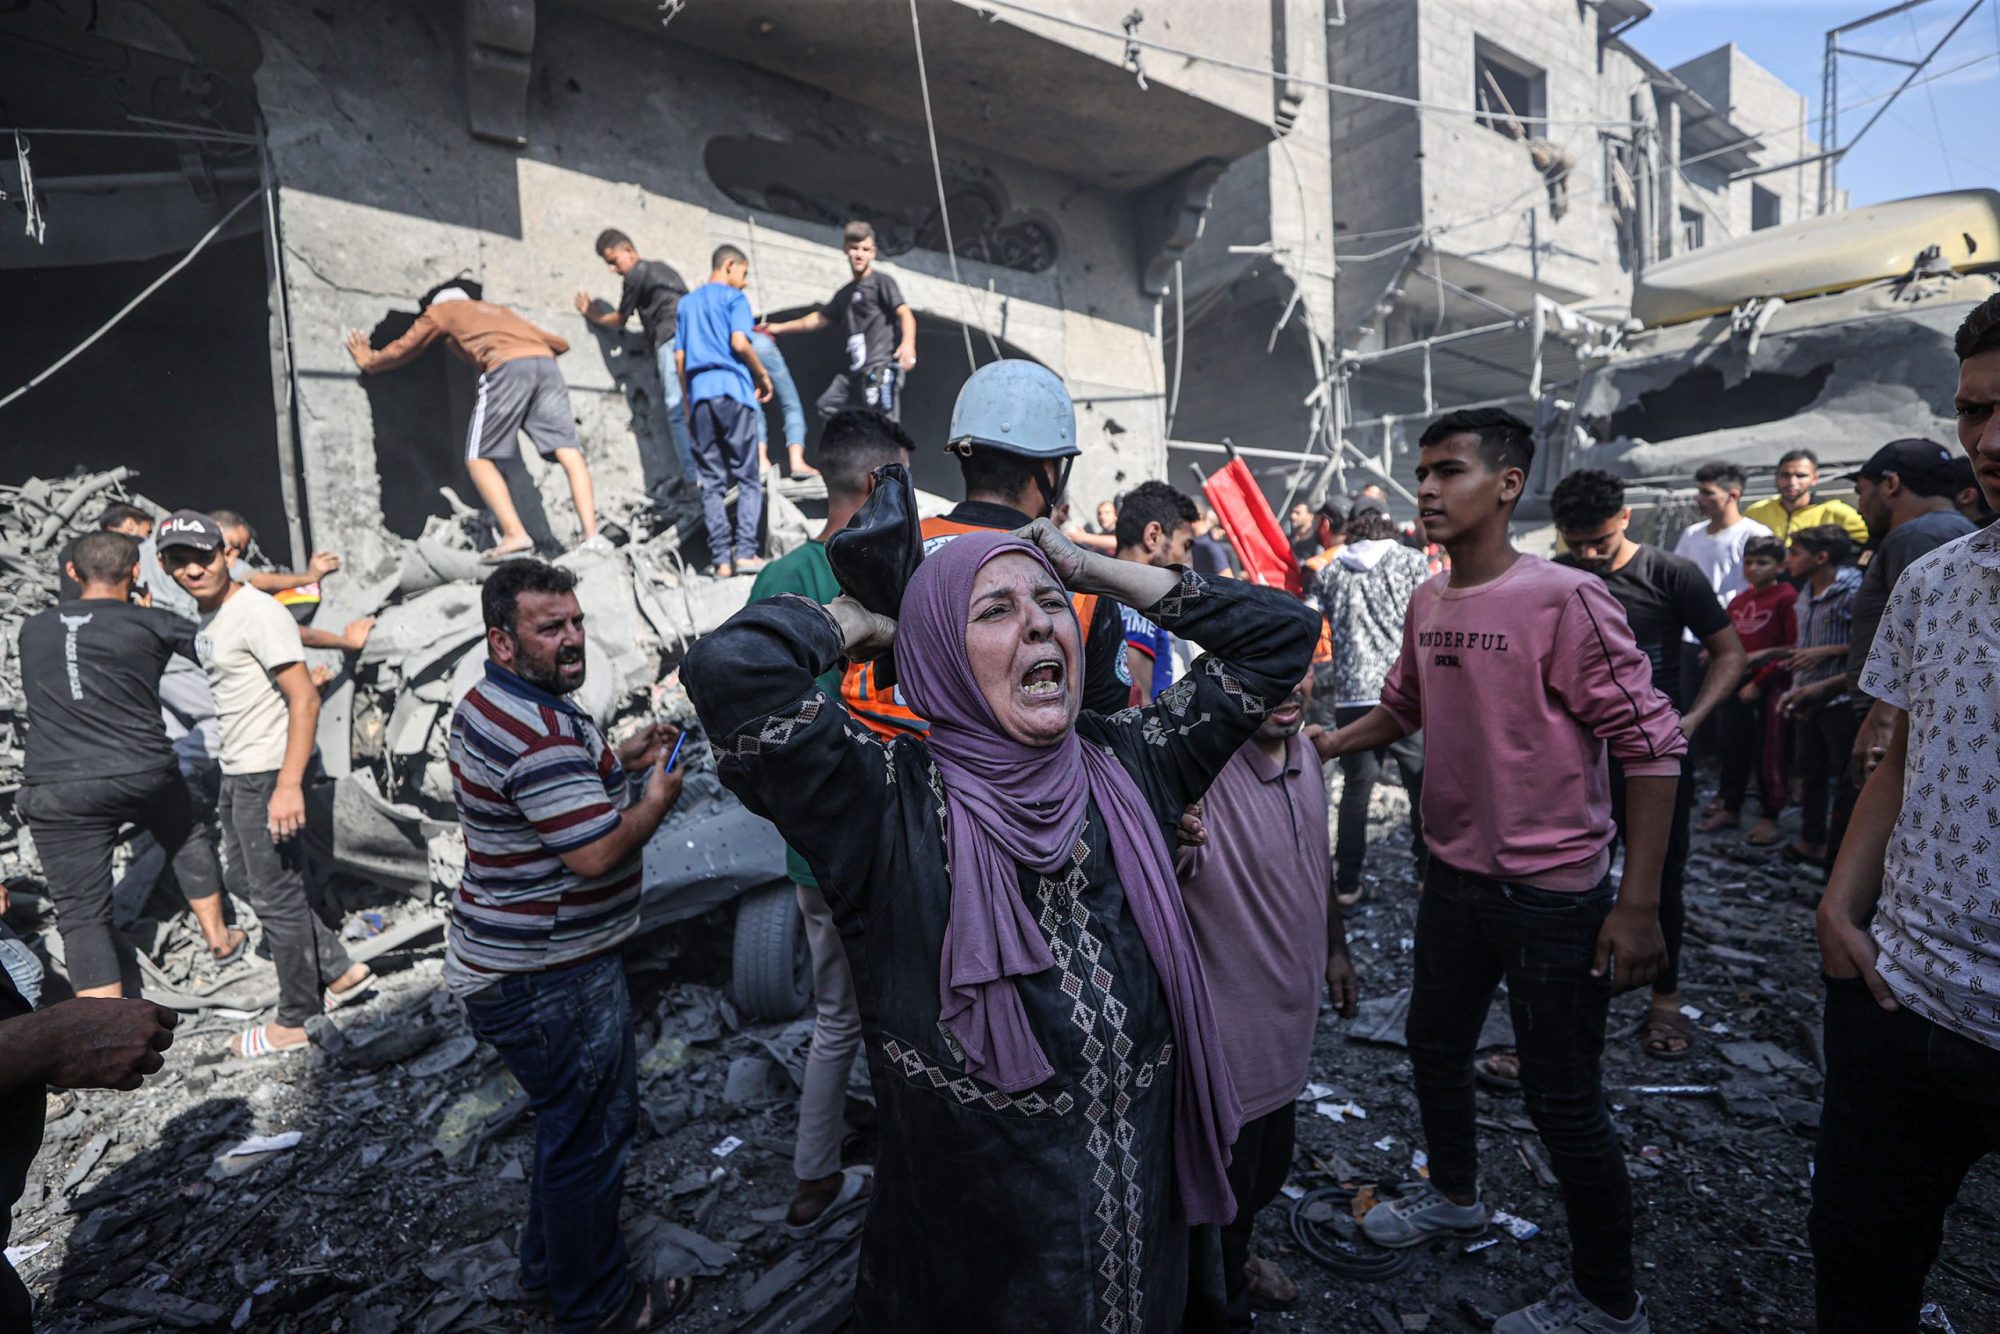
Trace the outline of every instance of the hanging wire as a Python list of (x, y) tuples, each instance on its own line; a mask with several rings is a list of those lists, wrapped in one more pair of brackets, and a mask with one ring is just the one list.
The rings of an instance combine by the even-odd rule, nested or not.
[(247, 194), (228, 210), (194, 245), (185, 255), (141, 291), (94, 332), (51, 365), (15, 390), (0, 398), (0, 408), (4, 408), (46, 380), (106, 334), (156, 291), (183, 269), (206, 248), (225, 226), (254, 201), (264, 198), (262, 189)]
[[(927, 77), (917, 0), (910, 0), (909, 7), (929, 146), (947, 257), (962, 317), (964, 313), (965, 292), (959, 269), (939, 156), (931, 96)], [(961, 318), (961, 330), (969, 371), (976, 371), (978, 367), (971, 340), (969, 323)]]
[(1177, 259), (1174, 270), (1175, 308), (1175, 352), (1172, 378), (1165, 417), (1165, 436), (1170, 442), (1181, 388), (1185, 334), (1183, 262)]

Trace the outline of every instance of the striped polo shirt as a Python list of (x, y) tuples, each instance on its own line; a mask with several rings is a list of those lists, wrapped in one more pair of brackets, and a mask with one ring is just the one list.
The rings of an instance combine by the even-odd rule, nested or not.
[(616, 829), (630, 796), (627, 774), (590, 718), (574, 705), (489, 662), (484, 677), (457, 708), (450, 730), (449, 759), (455, 798), (467, 851), (463, 880), (452, 898), (444, 981), (448, 990), (463, 996), (489, 986), (499, 974), (540, 971), (572, 964), (613, 948), (634, 933), (639, 921), (641, 853), (637, 852), (606, 875), (586, 878), (566, 868), (559, 855), (591, 843)]
[[(1851, 636), (1854, 597), (1862, 578), (1862, 571), (1856, 566), (1842, 566), (1825, 592), (1814, 594), (1810, 583), (1801, 589), (1795, 605), (1798, 633), (1797, 648), (1809, 648), (1848, 644)], [(1793, 683), (1794, 687), (1810, 685), (1845, 673), (1847, 658), (1843, 654), (1796, 674)]]

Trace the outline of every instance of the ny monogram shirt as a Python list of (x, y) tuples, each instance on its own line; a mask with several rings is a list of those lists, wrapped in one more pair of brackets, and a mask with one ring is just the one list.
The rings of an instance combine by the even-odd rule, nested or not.
[(1937, 548), (1909, 566), (1895, 586), (1860, 683), (1865, 692), (1909, 713), (1903, 804), (1885, 856), (1882, 888), (1872, 932), (1882, 952), (1879, 971), (1902, 1003), (1924, 1017), (1988, 1046), (2000, 1048), (2000, 781), (2000, 536), (2000, 523)]

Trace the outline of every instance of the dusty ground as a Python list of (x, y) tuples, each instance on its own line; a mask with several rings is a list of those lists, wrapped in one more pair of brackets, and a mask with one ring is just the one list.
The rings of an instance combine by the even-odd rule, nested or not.
[[(344, 1049), (249, 1065), (217, 1056), (232, 1023), (216, 1018), (186, 1023), (167, 1072), (134, 1096), (88, 1092), (51, 1131), (17, 1218), (13, 1245), (38, 1249), (20, 1264), (51, 1331), (224, 1327), (378, 1332), (541, 1328), (514, 1300), (511, 1239), (524, 1212), (530, 1133), (496, 1060), (466, 1038), (456, 1005), (438, 994), (435, 937), (378, 960), (382, 994), (339, 1018)], [(1672, 1066), (1645, 1059), (1634, 1035), (1614, 1034), (1609, 1064), (1612, 1085), (1716, 1084), (1721, 1093), (1688, 1098), (1612, 1092), (1640, 1200), (1639, 1256), (1659, 1331), (1810, 1328), (1810, 1266), (1804, 1244), (1811, 1120), (1816, 1113), (1818, 992), (1808, 885), (1795, 886), (1788, 866), (1737, 861), (1719, 838), (1702, 842), (1692, 873), (1686, 992), (1705, 1029), (1694, 1059)], [(855, 1223), (800, 1247), (773, 1220), (790, 1192), (791, 1092), (779, 1068), (800, 1035), (778, 1024), (740, 1031), (715, 990), (727, 938), (697, 928), (664, 933), (631, 959), (646, 1105), (625, 1204), (634, 1249), (654, 1271), (700, 1273), (699, 1303), (678, 1327), (804, 1329), (836, 1298)], [(1555, 1191), (1536, 1179), (1535, 1142), (1516, 1097), (1481, 1093), (1486, 1190), (1493, 1203), (1544, 1228), (1526, 1243), (1507, 1236), (1475, 1252), (1444, 1244), (1380, 1284), (1335, 1277), (1298, 1249), (1284, 1200), (1260, 1219), (1259, 1247), (1306, 1286), (1302, 1309), (1260, 1321), (1266, 1330), (1463, 1330), (1544, 1290), (1563, 1265), (1566, 1238)], [(1303, 1105), (1295, 1187), (1402, 1180), (1421, 1141), (1402, 1050), (1351, 1041), (1330, 1012), (1324, 1017), (1312, 1077), (1361, 1105), (1367, 1119), (1337, 1124)], [(1960, 1331), (2000, 1329), (2000, 1188), (1991, 1162), (1974, 1173), (1946, 1225), (1945, 1260), (1929, 1291)], [(1400, 790), (1382, 789), (1371, 896), (1349, 925), (1365, 996), (1386, 997), (1407, 984), (1415, 899), (1398, 820)], [(300, 1131), (296, 1148), (217, 1164), (220, 1153), (250, 1136)], [(1626, 997), (1614, 1025), (1636, 1024), (1642, 1002)]]

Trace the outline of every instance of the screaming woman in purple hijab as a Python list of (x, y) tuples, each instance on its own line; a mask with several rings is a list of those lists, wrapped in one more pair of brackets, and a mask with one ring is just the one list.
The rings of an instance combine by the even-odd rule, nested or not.
[[(826, 608), (792, 596), (755, 603), (698, 643), (681, 668), (727, 785), (809, 861), (834, 911), (853, 969), (880, 1118), (880, 1147), (861, 1257), (855, 1327), (871, 1330), (1176, 1330), (1183, 1313), (1189, 1224), (1227, 1221), (1234, 1209), (1223, 1171), (1241, 1116), (1171, 866), (1171, 826), (1307, 669), (1318, 629), (1310, 612), (1285, 593), (1083, 553), (1044, 520), (1020, 534), (969, 533), (933, 551), (910, 582), (895, 626), (845, 598)], [(1070, 594), (1113, 598), (1207, 651), (1187, 675), (1147, 706), (1104, 715), (1078, 709), (1083, 650)], [(902, 702), (930, 722), (928, 735), (882, 742), (813, 680), (843, 659), (879, 653), (894, 638)]]

